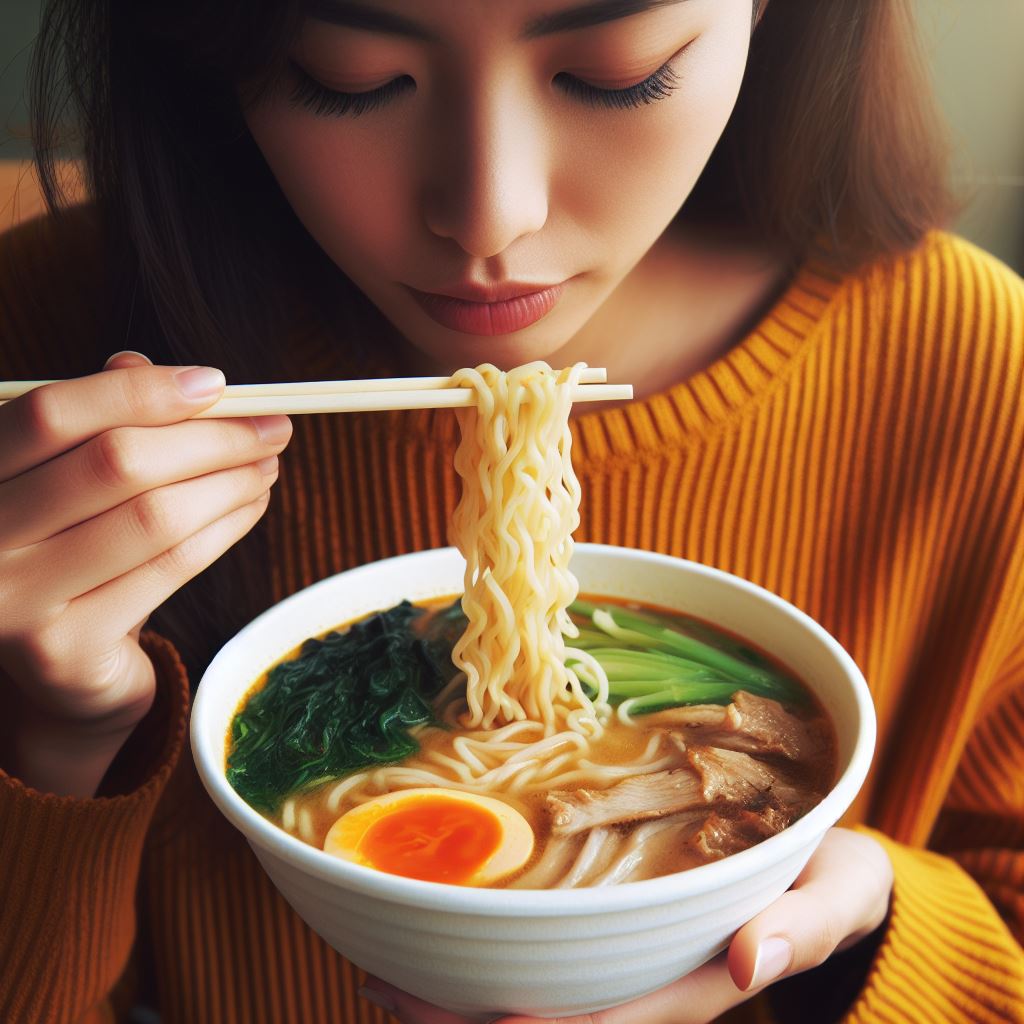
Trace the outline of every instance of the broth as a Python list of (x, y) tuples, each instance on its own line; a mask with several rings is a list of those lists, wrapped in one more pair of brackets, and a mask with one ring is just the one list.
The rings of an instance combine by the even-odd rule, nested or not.
[[(542, 757), (527, 757), (529, 744), (512, 737), (517, 725), (481, 734), (458, 727), (458, 682), (441, 692), (442, 721), (416, 725), (408, 731), (420, 748), (397, 763), (372, 766), (292, 792), (273, 811), (261, 810), (271, 822), (319, 849), (342, 814), (380, 795), (422, 785), (438, 785), (486, 794), (511, 806), (527, 820), (536, 838), (532, 854), (520, 868), (489, 884), (495, 887), (541, 887), (606, 884), (643, 879), (686, 869), (748, 847), (789, 825), (823, 797), (834, 784), (837, 745), (830, 719), (809, 689), (767, 653), (714, 625), (652, 606), (603, 598), (588, 599), (606, 609), (657, 615), (685, 636), (705, 643), (759, 675), (762, 669), (785, 681), (797, 698), (783, 704), (736, 687), (737, 697), (695, 707), (670, 707), (630, 717), (611, 711), (600, 733), (585, 744), (567, 732), (547, 740)], [(488, 757), (503, 744), (525, 748), (504, 760), (495, 753), (494, 774), (521, 765), (498, 786), (477, 786), (459, 765)], [(419, 606), (425, 610), (410, 622), (409, 631), (420, 639), (430, 635), (451, 611), (446, 599)], [(269, 669), (242, 700), (240, 710), (268, 683)], [(300, 655), (301, 647), (278, 663), (290, 663)], [(629, 799), (614, 787), (629, 784)], [(614, 809), (619, 792), (624, 809)], [(229, 765), (235, 749), (229, 737)], [(568, 815), (569, 825), (554, 824)], [(475, 745), (467, 752), (467, 734)]]

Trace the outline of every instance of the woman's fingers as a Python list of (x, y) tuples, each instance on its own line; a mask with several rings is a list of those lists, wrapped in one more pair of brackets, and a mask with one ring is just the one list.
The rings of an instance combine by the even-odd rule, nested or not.
[[(706, 1024), (747, 996), (738, 991), (730, 978), (723, 953), (684, 978), (647, 996), (623, 1005), (584, 1015), (543, 1020), (534, 1017), (499, 1015), (493, 1018), (500, 1024)], [(405, 1024), (468, 1024), (472, 1020), (432, 1006), (375, 978), (370, 978), (367, 984), (384, 1005), (394, 1007), (391, 1011)]]
[[(707, 1024), (747, 997), (737, 989), (729, 975), (725, 959), (725, 954), (721, 954), (678, 981), (641, 998), (622, 1005), (592, 1013), (549, 1020), (545, 1024)], [(513, 1015), (499, 1018), (500, 1024), (539, 1024), (538, 1019)]]
[[(218, 519), (157, 558), (69, 603), (62, 615), (21, 651), (22, 669), (45, 676), (48, 686), (36, 696), (48, 713), (66, 720), (73, 704), (75, 720), (97, 722), (142, 712), (140, 700), (149, 700), (152, 671), (144, 672), (147, 658), (129, 636), (137, 640), (140, 614), (147, 615), (215, 560), (254, 526), (269, 504), (266, 495)], [(104, 656), (84, 663), (79, 653), (98, 643)]]
[[(706, 1024), (752, 996), (757, 990), (782, 976), (796, 973), (820, 964), (838, 949), (847, 947), (874, 931), (885, 918), (892, 885), (892, 868), (884, 849), (869, 837), (844, 829), (830, 829), (791, 889), (737, 932), (728, 950), (685, 977), (645, 997), (623, 1005), (588, 1014), (549, 1020), (546, 1024)], [(462, 1024), (464, 1018), (448, 1014), (372, 978), (370, 984), (406, 1024)], [(534, 1017), (507, 1016), (499, 1018), (499, 1024), (545, 1024)]]
[[(11, 550), (43, 541), (157, 487), (254, 462), (282, 451), (292, 432), (288, 417), (274, 416), (255, 419), (191, 421), (160, 427), (122, 427), (109, 430), (64, 454), (0, 485), (0, 548)], [(54, 500), (54, 495), (75, 495), (74, 502)], [(32, 516), (17, 515), (23, 509), (34, 509)]]
[(68, 636), (73, 637), (90, 628), (90, 623), (101, 621), (110, 635), (127, 634), (141, 628), (138, 618), (141, 613), (148, 615), (178, 590), (210, 565), (252, 529), (268, 507), (269, 492), (265, 492), (260, 497), (224, 515), (159, 555), (118, 578), (110, 581), (70, 603)]
[(43, 605), (52, 607), (82, 595), (160, 556), (223, 516), (263, 496), (278, 475), (276, 455), (263, 464), (254, 464), (214, 473), (146, 491), (115, 508), (36, 545), (13, 552), (6, 560), (5, 570), (22, 592), (34, 595)]
[(109, 356), (103, 367), (104, 370), (115, 369), (122, 369), (134, 366), (139, 366), (152, 365), (152, 361), (145, 354), (132, 350), (122, 350)]
[[(869, 837), (844, 829), (830, 829), (792, 888), (738, 931), (727, 951), (675, 983), (634, 1002), (581, 1017), (559, 1018), (557, 1024), (706, 1024), (752, 996), (757, 990), (781, 977), (819, 965), (833, 953), (869, 934), (885, 919), (892, 882), (892, 868), (882, 847)], [(530, 1018), (506, 1017), (500, 1024), (527, 1024)]]
[(359, 990), (359, 994), (368, 1001), (395, 1016), (405, 1024), (474, 1024), (474, 1018), (469, 1018), (432, 1005), (371, 976)]
[(0, 451), (0, 481), (8, 480), (105, 431), (120, 426), (157, 426), (184, 420), (212, 404), (221, 394), (225, 381), (221, 371), (207, 367), (159, 367), (146, 364), (112, 370), (73, 380), (61, 381), (38, 388), (21, 397), (0, 406), (0, 435), (9, 440)]
[(869, 837), (847, 829), (830, 829), (792, 888), (737, 932), (730, 947), (728, 961), (731, 974), (739, 988), (750, 991), (786, 975), (794, 974), (818, 965), (839, 949), (847, 948), (879, 927), (887, 912), (893, 877), (891, 864), (883, 848)]
[[(253, 528), (268, 507), (269, 489), (265, 489), (256, 499), (230, 511), (147, 562), (65, 604), (59, 615), (50, 617), (50, 624), (33, 629), (30, 640), (19, 647), (19, 669), (47, 681), (36, 695), (40, 707), (62, 719), (109, 720), (139, 707), (140, 695), (148, 699), (145, 683), (153, 674), (143, 672), (147, 659), (137, 646), (139, 633), (151, 612), (211, 564)], [(81, 653), (97, 647), (103, 656), (88, 661)], [(4, 625), (17, 630), (18, 622), (10, 621)], [(134, 670), (127, 662), (134, 659)]]

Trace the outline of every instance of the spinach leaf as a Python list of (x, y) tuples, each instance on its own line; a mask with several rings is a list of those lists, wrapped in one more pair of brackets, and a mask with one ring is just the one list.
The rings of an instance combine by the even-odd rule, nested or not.
[(405, 601), (353, 626), (344, 633), (333, 631), (322, 638), (305, 640), (297, 657), (274, 666), (263, 688), (253, 694), (232, 722), (227, 780), (250, 805), (268, 812), (275, 811), (283, 798), (297, 790), (371, 765), (398, 762), (419, 748), (408, 729), (434, 720), (430, 701), (455, 673), (450, 658), (454, 625), (441, 614), (434, 617), (438, 624), (423, 632), (414, 623), (425, 611)]

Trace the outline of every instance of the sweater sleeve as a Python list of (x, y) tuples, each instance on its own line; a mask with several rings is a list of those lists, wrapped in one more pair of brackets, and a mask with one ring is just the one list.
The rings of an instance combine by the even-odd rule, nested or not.
[[(983, 1022), (1024, 1022), (1024, 952), (986, 889), (953, 858), (933, 851), (910, 848), (872, 830), (865, 830), (886, 848), (894, 867), (894, 886), (888, 923), (860, 992), (843, 1019), (844, 1024), (875, 1024), (880, 1021), (904, 1024), (932, 1021), (968, 1024)], [(1007, 872), (1004, 885), (1016, 870), (1019, 890), (1024, 850), (1003, 851)]]
[(188, 680), (179, 656), (169, 642), (151, 633), (143, 635), (143, 646), (157, 670), (157, 693), (154, 705), (119, 754), (99, 791), (118, 794), (85, 799), (56, 796), (35, 791), (0, 770), (0, 862), (3, 880), (0, 914), (0, 1020), (31, 1024), (77, 1022), (99, 1012), (126, 965), (135, 937), (135, 897), (143, 843), (152, 815), (184, 745), (189, 702)]

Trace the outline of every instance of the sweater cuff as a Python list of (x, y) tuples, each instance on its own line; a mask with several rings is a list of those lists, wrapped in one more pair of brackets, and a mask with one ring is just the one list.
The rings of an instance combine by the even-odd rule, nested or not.
[(923, 1021), (942, 1021), (946, 1024), (976, 1024), (983, 1021), (1024, 1022), (1024, 953), (978, 884), (949, 858), (924, 850), (909, 848), (870, 828), (857, 828), (883, 845), (894, 868), (894, 884), (888, 925), (858, 997), (843, 1018), (843, 1024), (874, 1024), (882, 1019), (893, 1024), (919, 1024)]
[[(135, 788), (119, 794), (80, 798), (41, 793), (0, 770), (0, 859), (4, 880), (0, 916), (0, 1019), (36, 1019), (32, 1011), (65, 995), (80, 1008), (93, 1005), (116, 979), (134, 939), (134, 899), (143, 843), (153, 812), (185, 742), (189, 702), (188, 677), (171, 643), (148, 633), (142, 642), (156, 669), (157, 693), (152, 707), (111, 770), (126, 780), (134, 775)], [(75, 988), (74, 994), (60, 992), (61, 978)], [(96, 963), (109, 967), (113, 975), (101, 978)]]

